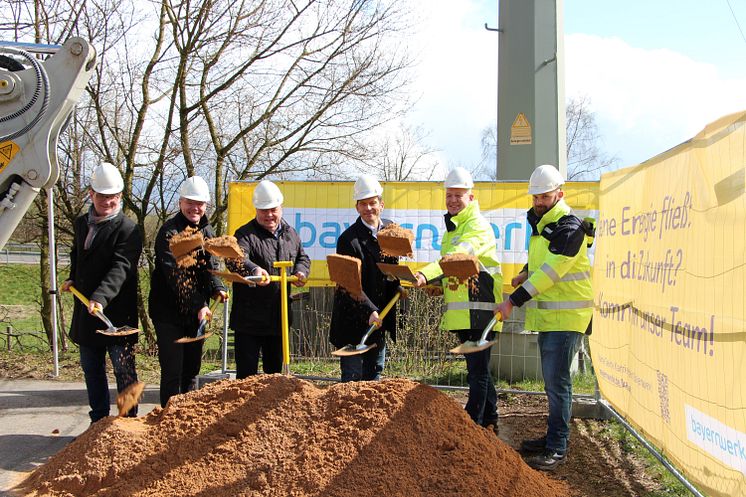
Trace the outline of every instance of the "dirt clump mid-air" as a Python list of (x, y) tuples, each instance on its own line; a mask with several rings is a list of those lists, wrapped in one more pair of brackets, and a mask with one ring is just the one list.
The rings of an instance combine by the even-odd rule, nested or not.
[(459, 285), (466, 283), (474, 290), (477, 288), (476, 279), (479, 272), (479, 262), (476, 256), (470, 254), (456, 253), (444, 255), (439, 261), (439, 264), (443, 273), (448, 279), (448, 287), (455, 292)]
[(403, 228), (396, 223), (391, 223), (377, 232), (377, 237), (382, 255), (400, 257), (413, 257), (413, 249), (412, 244), (415, 239), (415, 235), (411, 230)]
[(359, 300), (363, 299), (363, 294), (361, 276), (361, 260), (354, 257), (342, 255), (336, 253), (327, 255), (327, 265), (330, 279), (351, 295), (355, 299)]
[(173, 235), (169, 240), (169, 248), (176, 260), (178, 265), (182, 267), (190, 267), (196, 264), (197, 260), (194, 256), (193, 251), (203, 248), (204, 240), (203, 233), (196, 228), (188, 227), (182, 231)]
[(131, 409), (138, 405), (142, 397), (145, 386), (145, 382), (138, 381), (126, 387), (117, 397), (116, 402), (118, 409), (118, 416), (121, 417), (125, 416)]
[(282, 375), (260, 375), (237, 381), (226, 380), (209, 384), (200, 390), (173, 397), (164, 409), (157, 408), (143, 418), (106, 418), (99, 421), (33, 473), (17, 489), (33, 496), (240, 496), (339, 497), (353, 495), (364, 497), (398, 496), (413, 497), (442, 497), (455, 495), (570, 497), (568, 486), (528, 467), (518, 454), (489, 431), (474, 424), (455, 400), (430, 387), (405, 379), (337, 384), (323, 390), (305, 381)]
[(227, 259), (232, 259), (239, 260), (244, 258), (244, 253), (240, 246), (239, 246), (235, 237), (230, 235), (224, 235), (219, 237), (209, 238), (204, 241), (204, 247), (208, 252), (217, 257), (221, 257)]

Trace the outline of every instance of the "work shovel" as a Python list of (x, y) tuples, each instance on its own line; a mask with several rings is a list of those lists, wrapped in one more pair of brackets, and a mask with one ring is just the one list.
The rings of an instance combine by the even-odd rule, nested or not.
[[(97, 333), (109, 336), (125, 336), (137, 333), (141, 330), (128, 326), (115, 327), (109, 319), (104, 315), (103, 311), (96, 308), (94, 314), (107, 325), (107, 329), (103, 330), (96, 330)], [(87, 307), (90, 305), (90, 301), (72, 285), (70, 285), (69, 289), (73, 294), (76, 297)]]
[(497, 312), (492, 318), (485, 328), (479, 340), (477, 341), (472, 341), (468, 340), (456, 347), (450, 350), (450, 353), (455, 354), (468, 354), (478, 352), (488, 348), (497, 342), (497, 340), (486, 340), (486, 337), (498, 321), (502, 321), (502, 317), (500, 312)]
[[(402, 287), (407, 288), (416, 287), (417, 278), (409, 266), (396, 264), (378, 262), (377, 266), (382, 273), (386, 276), (389, 281), (399, 280)], [(434, 285), (440, 282), (446, 275), (441, 275), (432, 279), (422, 288), (426, 290), (440, 288), (440, 285), (436, 286)]]
[(376, 347), (377, 344), (366, 345), (366, 341), (374, 331), (380, 327), (380, 324), (402, 295), (404, 289), (400, 287), (379, 315), (379, 321), (372, 323), (362, 338), (360, 342), (356, 345), (349, 344), (337, 350), (332, 352), (332, 355), (337, 357), (358, 355), (366, 352)]
[(244, 276), (236, 272), (215, 270), (209, 270), (210, 273), (215, 275), (219, 277), (228, 282), (235, 283), (245, 284), (249, 286), (256, 286), (256, 283), (260, 282), (264, 279), (264, 275), (258, 275)]
[[(176, 340), (175, 339), (175, 343), (190, 343), (206, 339), (212, 336), (212, 332), (205, 333), (205, 329), (209, 321), (209, 318), (203, 318), (200, 322), (197, 331), (196, 335), (193, 337), (182, 337)], [(210, 307), (211, 315), (214, 313), (220, 300), (219, 299), (215, 299)]]

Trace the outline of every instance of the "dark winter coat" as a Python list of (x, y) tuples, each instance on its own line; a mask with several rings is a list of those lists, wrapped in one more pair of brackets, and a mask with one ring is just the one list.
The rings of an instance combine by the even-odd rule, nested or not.
[[(271, 275), (280, 275), (280, 268), (272, 267), (275, 261), (292, 261), (293, 265), (289, 272), (290, 275), (301, 272), (307, 276), (310, 274), (310, 259), (304, 251), (298, 234), (283, 218), (278, 238), (264, 228), (254, 219), (238, 229), (235, 234), (238, 244), (244, 252), (245, 258), (242, 263), (232, 264), (228, 261), (229, 268), (245, 276), (252, 274), (256, 267), (261, 267)], [(280, 335), (281, 331), (280, 311), (281, 305), (280, 282), (273, 282), (266, 286), (250, 286), (238, 283), (233, 284), (233, 294), (230, 318), (230, 328), (236, 332), (254, 335)], [(288, 300), (291, 293), (288, 286)]]
[[(381, 312), (397, 291), (400, 284), (396, 281), (389, 281), (377, 266), (378, 262), (397, 264), (398, 259), (394, 257), (382, 256), (378, 242), (359, 216), (355, 223), (343, 232), (338, 239), (336, 250), (338, 254), (355, 257), (361, 260), (361, 268), (362, 288), (368, 299), (362, 302), (354, 299), (346, 292), (340, 289), (335, 290), (332, 317), (330, 328), (330, 342), (338, 348), (351, 344), (357, 344), (369, 327), (368, 322), (370, 315), (373, 311)], [(394, 306), (384, 319), (382, 327), (373, 333), (368, 343), (381, 342), (383, 332), (388, 332), (392, 339), (396, 339), (396, 309)], [(382, 226), (388, 225), (392, 221), (383, 219)]]
[[(74, 238), (71, 254), (70, 279), (77, 290), (90, 299), (102, 304), (104, 313), (110, 320), (114, 326), (138, 327), (137, 300), (137, 268), (142, 249), (142, 240), (140, 232), (135, 223), (121, 212), (112, 219), (101, 224), (88, 250), (83, 249), (88, 231), (87, 214), (78, 217), (74, 223)], [(96, 330), (106, 329), (106, 325), (97, 317), (90, 314), (84, 305), (75, 298), (70, 334), (72, 341), (78, 344), (94, 347), (100, 347), (111, 344), (133, 343), (137, 341), (137, 334), (121, 337), (110, 337), (97, 333)]]
[(169, 247), (171, 237), (189, 227), (198, 227), (205, 239), (214, 237), (215, 233), (206, 216), (202, 217), (197, 226), (191, 224), (180, 211), (173, 217), (167, 220), (157, 233), (155, 244), (155, 267), (152, 275), (149, 299), (149, 315), (153, 321), (164, 321), (185, 326), (197, 325), (197, 312), (210, 303), (210, 298), (220, 291), (224, 291), (225, 287), (219, 277), (212, 274), (208, 270), (219, 268), (217, 259), (204, 250), (198, 250), (193, 254), (198, 261), (195, 265), (188, 267), (179, 266)]

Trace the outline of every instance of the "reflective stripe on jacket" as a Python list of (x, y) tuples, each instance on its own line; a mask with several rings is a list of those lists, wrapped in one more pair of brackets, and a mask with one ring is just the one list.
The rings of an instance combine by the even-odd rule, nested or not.
[[(589, 244), (592, 239), (587, 235), (571, 231), (575, 229), (582, 229), (580, 220), (573, 215), (570, 207), (562, 199), (536, 222), (532, 222), (532, 211), (528, 217), (533, 229), (529, 244), (528, 271), (529, 277), (516, 292), (521, 289), (528, 293), (531, 300), (526, 301), (526, 329), (533, 331), (568, 331), (585, 332), (593, 312), (593, 296), (591, 282), (591, 268), (587, 253)], [(553, 239), (555, 231), (559, 234), (558, 226), (564, 228), (564, 234), (572, 233), (561, 240)]]
[[(454, 217), (446, 216), (447, 230), (442, 241), (441, 255), (460, 253), (476, 255), (479, 261), (479, 272), (476, 282), (465, 282), (460, 284), (453, 278), (445, 278), (442, 282), (446, 307), (440, 326), (446, 330), (482, 329), (492, 320), (495, 303), (502, 301), (502, 274), (497, 255), (497, 248), (493, 230), (489, 222), (481, 215), (478, 203), (475, 199)], [(437, 262), (433, 262), (421, 269), (422, 274), (430, 281), (442, 275), (442, 270)], [(494, 329), (498, 331), (502, 330), (502, 323), (498, 322)]]

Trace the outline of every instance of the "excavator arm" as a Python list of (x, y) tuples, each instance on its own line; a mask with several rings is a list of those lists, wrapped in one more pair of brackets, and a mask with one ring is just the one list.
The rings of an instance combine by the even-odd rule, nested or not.
[[(8, 44), (0, 40), (0, 250), (4, 247), (41, 188), (51, 188), (59, 177), (57, 150), (58, 138), (81, 96), (92, 74), (96, 59), (93, 47), (86, 41), (80, 38), (71, 38), (61, 46), (49, 46), (31, 45), (28, 49), (16, 48), (25, 44)], [(52, 53), (47, 60), (37, 60), (30, 51)]]

